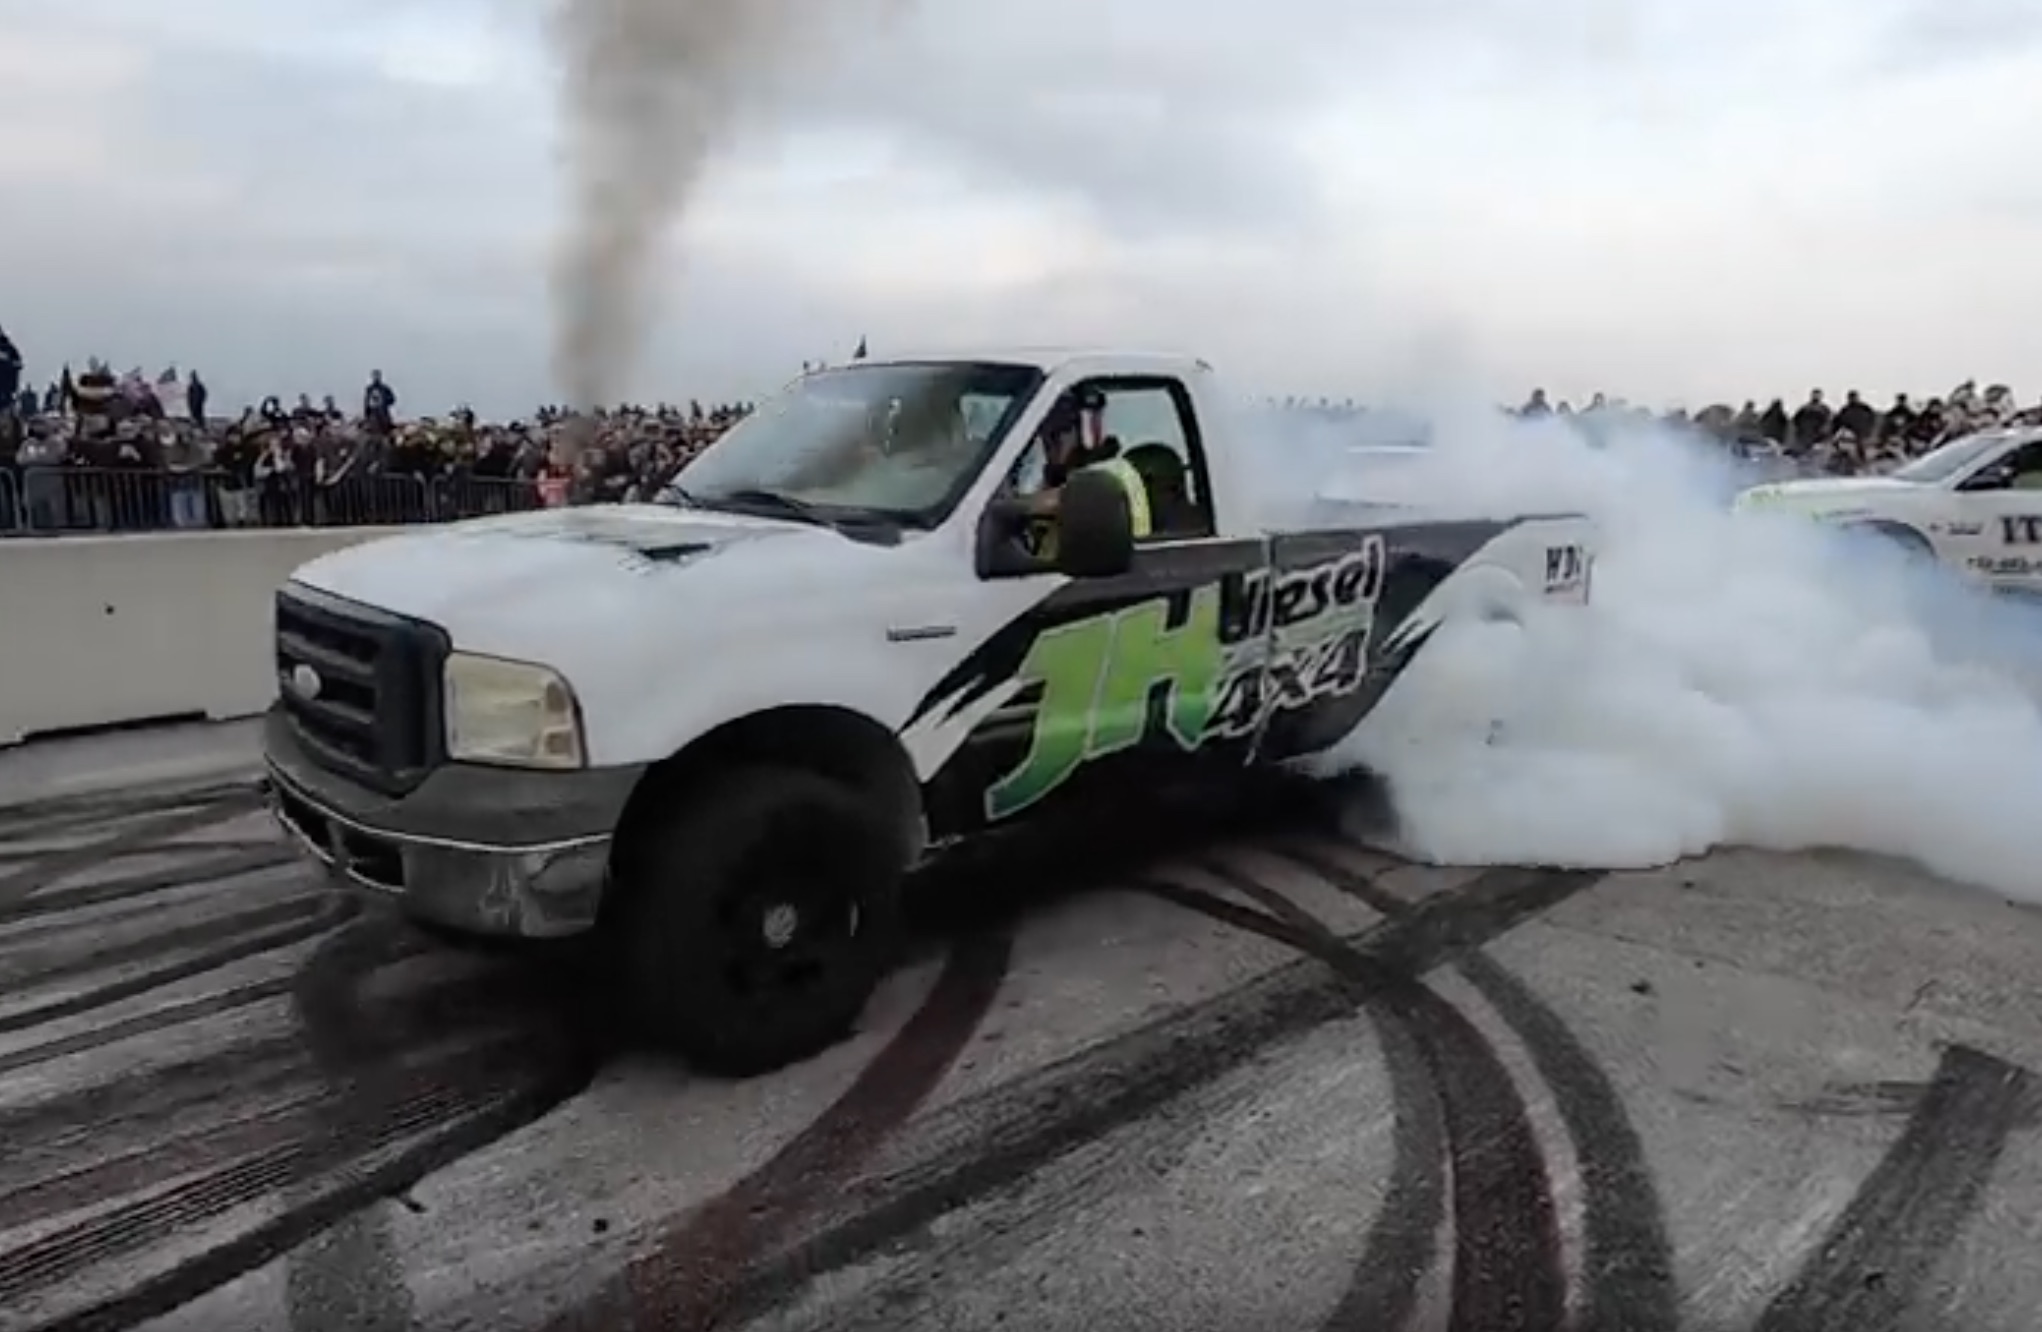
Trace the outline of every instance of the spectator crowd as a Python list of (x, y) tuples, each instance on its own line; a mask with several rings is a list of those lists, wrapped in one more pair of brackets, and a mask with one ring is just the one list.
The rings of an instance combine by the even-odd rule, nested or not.
[(748, 403), (624, 406), (577, 418), (557, 407), (542, 408), (527, 419), (488, 423), (469, 410), (406, 418), (396, 388), (380, 371), (372, 373), (352, 411), (328, 396), (318, 403), (302, 393), (289, 407), (274, 396), (234, 417), (211, 414), (207, 385), (198, 373), (117, 374), (98, 360), (74, 376), (69, 367), (41, 392), (17, 383), (7, 384), (7, 354), (0, 350), (0, 490), (0, 534), (425, 522), (544, 507), (649, 498), (680, 466), (751, 409)]
[[(535, 508), (650, 498), (677, 469), (753, 408), (747, 403), (623, 406), (580, 417), (546, 406), (524, 419), (487, 423), (463, 407), (439, 415), (405, 416), (396, 386), (376, 370), (349, 406), (300, 394), (289, 407), (274, 395), (237, 416), (214, 415), (207, 385), (198, 373), (116, 374), (100, 359), (74, 375), (69, 365), (42, 391), (24, 381), (21, 353), (0, 329), (0, 535), (436, 521)], [(1599, 422), (1650, 420), (1717, 439), (1730, 452), (1808, 473), (1849, 474), (1883, 471), (1963, 434), (2010, 425), (2042, 425), (2042, 403), (2022, 407), (2007, 386), (1966, 384), (1918, 403), (1903, 394), (1879, 409), (1853, 391), (1833, 406), (1819, 389), (1791, 410), (1783, 399), (1660, 413), (1599, 394), (1580, 409), (1535, 390), (1516, 414), (1570, 418), (1591, 432)], [(1272, 406), (1334, 418), (1364, 412), (1362, 406), (1290, 399)]]
[(1564, 416), (1592, 423), (1599, 417), (1657, 420), (1664, 425), (1713, 437), (1741, 456), (1778, 458), (1794, 463), (1798, 469), (1819, 474), (1847, 475), (1884, 472), (1956, 438), (1986, 430), (2042, 425), (2042, 401), (2022, 407), (2009, 386), (1997, 383), (1982, 389), (1969, 380), (1943, 395), (1916, 402), (1904, 393), (1880, 410), (1855, 391), (1847, 392), (1842, 403), (1833, 405), (1819, 388), (1795, 409), (1776, 397), (1762, 409), (1751, 399), (1735, 410), (1722, 403), (1694, 412), (1652, 413), (1599, 394), (1579, 412), (1568, 403), (1551, 404), (1543, 390), (1535, 390), (1517, 412), (1527, 417)]

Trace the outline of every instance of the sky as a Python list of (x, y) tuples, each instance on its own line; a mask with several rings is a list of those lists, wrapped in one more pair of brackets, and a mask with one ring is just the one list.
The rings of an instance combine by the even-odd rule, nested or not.
[[(863, 336), (874, 349), (1056, 343), (1182, 350), (1209, 357), (1246, 393), (1376, 398), (1448, 377), (1514, 401), (1535, 385), (1577, 401), (1597, 389), (1664, 405), (1802, 395), (1810, 387), (1937, 393), (1970, 376), (2042, 396), (2042, 183), (2030, 142), (2042, 115), (2042, 0), (924, 0), (781, 0), (821, 32), (750, 102), (659, 259), (659, 327), (628, 383), (645, 400), (760, 394), (816, 358), (842, 359)], [(41, 379), (92, 353), (126, 365), (198, 367), (224, 406), (273, 392), (356, 395), (369, 369), (382, 368), (412, 412), (464, 403), (507, 416), (552, 398), (548, 265), (565, 213), (559, 125), (540, 0), (0, 0), (0, 317)]]

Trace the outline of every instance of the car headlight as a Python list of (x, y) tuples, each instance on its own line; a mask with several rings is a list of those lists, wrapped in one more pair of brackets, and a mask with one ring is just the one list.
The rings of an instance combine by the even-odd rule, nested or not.
[(577, 769), (586, 765), (579, 707), (569, 686), (559, 674), (539, 665), (456, 652), (447, 659), (444, 672), (444, 717), (448, 754), (454, 760), (509, 766), (553, 769)]

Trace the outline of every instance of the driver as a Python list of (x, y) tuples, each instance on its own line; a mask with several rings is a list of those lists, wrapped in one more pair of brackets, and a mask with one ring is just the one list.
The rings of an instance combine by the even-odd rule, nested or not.
[(1118, 439), (1104, 434), (1105, 395), (1095, 387), (1082, 387), (1065, 392), (1052, 407), (1038, 431), (1037, 440), (1045, 450), (1045, 487), (1022, 500), (1023, 507), (1031, 516), (1044, 521), (1043, 554), (1054, 552), (1054, 520), (1059, 513), (1062, 485), (1069, 476), (1082, 469), (1096, 469), (1114, 477), (1127, 496), (1133, 532), (1137, 540), (1150, 536), (1152, 528), (1150, 498), (1142, 473), (1121, 457)]

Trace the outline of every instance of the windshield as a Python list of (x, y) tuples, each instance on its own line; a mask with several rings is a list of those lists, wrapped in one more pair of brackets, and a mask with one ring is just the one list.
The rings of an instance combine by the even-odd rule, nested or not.
[(2001, 445), (2004, 436), (1996, 434), (1979, 434), (1955, 440), (1889, 473), (1892, 479), (1925, 484), (1939, 484), (1961, 474)]
[(1010, 363), (949, 363), (857, 364), (806, 375), (724, 435), (674, 476), (669, 498), (711, 507), (777, 503), (833, 517), (877, 516), (909, 526), (933, 526), (950, 512), (979, 473), (1005, 431), (1034, 394), (1043, 376), (1038, 368)]

